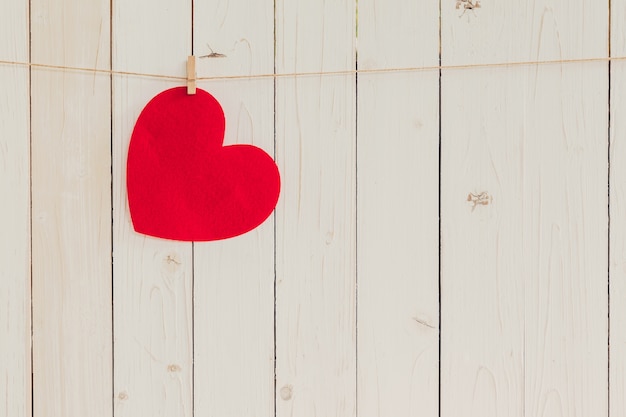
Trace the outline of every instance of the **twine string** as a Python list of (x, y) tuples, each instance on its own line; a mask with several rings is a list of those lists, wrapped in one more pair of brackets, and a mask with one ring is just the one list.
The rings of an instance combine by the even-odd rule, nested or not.
[[(500, 63), (441, 65), (414, 67), (406, 67), (371, 69), (358, 69), (311, 72), (269, 73), (265, 74), (213, 76), (198, 77), (196, 81), (233, 80), (238, 80), (273, 78), (291, 78), (311, 76), (330, 76), (364, 74), (377, 74), (426, 71), (469, 69), (512, 67), (539, 65), (583, 63), (619, 61), (626, 60), (626, 55), (616, 57), (605, 57), (572, 59), (504, 62)], [(40, 69), (46, 69), (70, 71), (111, 75), (117, 75), (184, 81), (187, 77), (149, 73), (92, 68), (46, 64), (20, 61), (0, 60), (0, 65), (9, 65)]]

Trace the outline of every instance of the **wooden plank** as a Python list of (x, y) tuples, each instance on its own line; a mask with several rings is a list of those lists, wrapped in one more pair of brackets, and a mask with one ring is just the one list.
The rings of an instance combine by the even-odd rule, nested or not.
[[(425, 72), (370, 74), (360, 74), (358, 80), (358, 172), (358, 352), (358, 416), (438, 416), (439, 331), (438, 290), (438, 224), (439, 70)], [(363, 0), (359, 2), (358, 53), (359, 70), (430, 66), (438, 66), (439, 45), (438, 3), (421, 4), (410, 0)]]
[[(194, 408), (196, 416), (251, 416), (274, 417), (274, 225), (273, 216), (258, 228), (244, 235), (226, 241), (194, 243)], [(226, 3), (215, 0), (194, 0), (194, 54), (205, 57), (213, 52), (226, 55), (220, 58), (199, 58), (197, 64), (199, 77), (272, 74), (274, 65), (274, 1), (253, 1), (239, 0)], [(226, 125), (224, 144), (246, 143), (261, 147), (272, 156), (274, 144), (274, 82), (272, 78), (265, 79), (198, 82), (198, 87), (209, 91), (221, 104), (225, 113)]]
[[(474, 69), (444, 70), (442, 81), (442, 118), (441, 217), (442, 225), (441, 332), (441, 416), (579, 416), (607, 414), (607, 159), (607, 71), (605, 62), (575, 64), (558, 64)], [(451, 7), (442, 11), (442, 65), (602, 57), (606, 55), (607, 7), (584, 8), (581, 1), (563, 6), (540, 0), (529, 10), (512, 3), (483, 3), (481, 8), (462, 14)]]
[[(29, 115), (29, 68), (2, 64), (0, 68), (0, 192), (6, 204), (0, 205), (0, 228), (4, 237), (0, 241), (0, 326), (0, 395), (0, 417), (22, 417), (31, 416), (30, 289), (30, 138)], [(27, 62), (29, 58), (29, 6), (19, 2), (12, 2), (4, 6), (0, 18), (0, 44), (0, 59)]]
[[(110, 75), (104, 74), (44, 69), (32, 69), (32, 215), (33, 393), (34, 416), (112, 416), (111, 239)], [(108, 70), (110, 66), (110, 12), (108, 0), (50, 2), (46, 0), (32, 0), (31, 5), (31, 56), (33, 62)]]
[[(610, 416), (626, 415), (626, 251), (626, 200), (626, 171), (623, 166), (626, 159), (626, 124), (624, 120), (626, 116), (626, 60), (616, 60), (611, 62), (610, 84), (611, 88), (610, 107), (610, 243), (610, 339), (609, 343), (610, 373), (609, 388)], [(611, 56), (622, 57), (626, 56), (626, 23), (626, 0), (611, 0)]]
[[(113, 117), (114, 285), (114, 408), (116, 417), (172, 416), (189, 417), (193, 415), (192, 385), (193, 375), (192, 341), (193, 335), (192, 310), (192, 243), (162, 240), (137, 234), (131, 225), (126, 194), (126, 159), (131, 133), (139, 113), (153, 96), (168, 88), (186, 85), (185, 81), (173, 81), (120, 75), (113, 78)], [(113, 66), (115, 70), (185, 77), (186, 58), (191, 52), (191, 1), (181, 2), (174, 0), (142, 0), (130, 2), (114, 2), (113, 19)]]
[[(277, 416), (326, 415), (356, 416), (355, 304), (355, 207), (355, 76), (351, 74), (278, 78), (276, 82), (276, 155), (283, 178), (282, 196), (277, 209), (276, 356)], [(320, 2), (281, 0), (276, 2), (276, 68), (278, 73), (335, 71), (349, 71), (355, 69), (355, 2)]]

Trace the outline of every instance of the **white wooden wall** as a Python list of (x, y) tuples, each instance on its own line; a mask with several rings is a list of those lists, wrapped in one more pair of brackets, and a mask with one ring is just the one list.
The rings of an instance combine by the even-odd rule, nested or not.
[[(580, 0), (482, 0), (475, 10), (456, 9), (456, 0), (14, 0), (0, 5), (0, 330), (0, 417), (286, 417), (329, 416), (352, 417), (593, 417), (626, 415), (626, 66), (626, 54), (626, 0), (591, 3)], [(225, 144), (252, 143), (274, 156), (282, 175), (282, 191), (275, 214), (256, 230), (225, 242), (193, 243), (159, 240), (135, 233), (130, 222), (125, 189), (125, 164), (130, 135), (141, 108), (157, 93), (182, 82), (121, 72), (184, 76), (187, 55), (206, 55), (214, 51), (227, 57), (198, 59), (198, 76), (218, 78), (198, 83), (221, 102), (226, 116)], [(98, 72), (24, 66), (6, 61), (105, 70)]]

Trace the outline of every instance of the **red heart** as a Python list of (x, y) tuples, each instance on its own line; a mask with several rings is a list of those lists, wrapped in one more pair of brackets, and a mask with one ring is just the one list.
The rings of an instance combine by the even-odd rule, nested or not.
[(145, 107), (136, 122), (129, 147), (127, 165), (127, 185), (130, 213), (135, 230), (140, 233), (162, 238), (187, 241), (207, 241), (225, 239), (245, 233), (259, 226), (271, 213), (276, 205), (280, 190), (280, 180), (278, 168), (270, 156), (259, 148), (249, 145), (222, 146), (225, 126), (224, 113), (218, 101), (206, 91), (198, 89), (195, 95), (187, 95), (185, 86), (164, 91), (153, 98)]

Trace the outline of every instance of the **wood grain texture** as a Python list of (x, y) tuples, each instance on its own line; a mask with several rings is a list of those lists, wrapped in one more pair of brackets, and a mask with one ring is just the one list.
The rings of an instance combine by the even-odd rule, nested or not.
[[(250, 416), (267, 417), (274, 416), (274, 225), (273, 216), (258, 228), (244, 235), (223, 241), (194, 244), (194, 415), (231, 417)], [(225, 2), (213, 0), (194, 0), (194, 54), (201, 56), (215, 52), (223, 54), (224, 58), (198, 58), (198, 73), (199, 77), (214, 76), (272, 74), (274, 65), (274, 1), (254, 1), (240, 0)], [(226, 121), (224, 145), (239, 143), (254, 144), (272, 155), (274, 144), (274, 83), (271, 78), (254, 80), (234, 80), (219, 82), (200, 82), (198, 86), (215, 96), (224, 109)]]
[[(185, 81), (0, 64), (0, 350), (0, 417), (140, 417), (247, 416), (602, 417), (626, 415), (626, 169), (626, 80), (626, 61), (443, 69), (439, 91), (439, 71), (314, 75), (197, 82), (221, 102), (226, 116), (225, 144), (252, 143), (277, 157), (283, 186), (276, 215), (248, 234), (224, 241), (196, 244), (159, 240), (133, 232), (126, 198), (126, 156), (132, 129), (142, 108), (156, 94)], [(456, 1), (426, 2), (399, 0), (322, 1), (288, 0), (33, 0), (7, 1), (0, 14), (0, 59), (109, 70), (132, 72), (184, 76), (187, 55), (224, 54), (224, 58), (197, 58), (198, 77), (355, 70), (358, 29), (358, 69), (437, 66), (440, 52), (443, 66), (605, 57), (626, 56), (626, 0), (592, 4), (583, 0), (483, 1), (475, 10), (454, 9)], [(438, 255), (438, 208), (441, 214), (441, 259)]]
[[(133, 127), (140, 112), (150, 99), (162, 90), (186, 84), (140, 77), (113, 76), (113, 122), (114, 278), (114, 405), (116, 417), (189, 417), (193, 416), (192, 299), (192, 243), (162, 240), (137, 234), (131, 225), (126, 194), (126, 164), (128, 147)], [(113, 66), (115, 70), (180, 76), (184, 76), (187, 57), (191, 51), (191, 2), (171, 0), (114, 1), (113, 20)]]
[[(441, 398), (441, 416), (582, 416), (607, 414), (607, 160), (607, 68), (605, 63), (522, 66), (511, 68), (444, 70), (442, 81), (442, 177)], [(606, 56), (607, 5), (585, 10), (581, 2), (536, 1), (526, 5), (482, 2), (481, 9), (462, 14), (452, 7), (442, 10), (442, 65), (520, 60), (549, 60)]]
[[(42, 69), (32, 69), (32, 241), (33, 367), (33, 416), (98, 417), (112, 415), (111, 389), (112, 381), (111, 258), (111, 230), (110, 77), (106, 75)], [(46, 0), (32, 0), (31, 5), (31, 57), (33, 62), (103, 69), (109, 69), (110, 13), (108, 0), (97, 0), (86, 3), (79, 0), (50, 1)]]
[(603, 2), (592, 9), (588, 8), (583, 0), (568, 1), (560, 0), (537, 0), (515, 3), (481, 0), (472, 0), (473, 3), (480, 3), (481, 7), (471, 10), (455, 9), (456, 0), (442, 1), (442, 55), (445, 59), (444, 65), (461, 65), (494, 64), (548, 60), (594, 58), (606, 58), (607, 29), (608, 15), (607, 3)]
[[(626, 218), (626, 171), (624, 164), (626, 157), (626, 61), (611, 61), (610, 81), (611, 85), (610, 145), (610, 292), (610, 379), (609, 384), (610, 416), (626, 415)], [(611, 56), (622, 57), (626, 56), (626, 0), (611, 0)]]
[[(358, 416), (410, 416), (431, 417), (438, 416), (438, 343), (439, 339), (438, 284), (438, 221), (439, 71), (378, 74), (360, 74), (358, 80), (358, 172), (358, 350)], [(358, 52), (359, 70), (438, 65), (439, 30), (437, 2), (423, 4), (409, 0), (363, 0), (359, 2)]]
[[(356, 402), (355, 307), (355, 207), (355, 75), (278, 78), (276, 82), (276, 156), (283, 177), (282, 196), (277, 208), (276, 266), (277, 270), (276, 329), (277, 416), (326, 415), (355, 416)], [(355, 66), (355, 6), (353, 2), (320, 2), (278, 0), (276, 4), (276, 71), (280, 73), (352, 70)]]
[[(22, 67), (0, 65), (0, 193), (5, 203), (0, 205), (0, 226), (3, 236), (0, 240), (0, 324), (0, 411), (0, 417), (22, 417), (31, 416), (31, 355), (30, 331), (31, 327), (30, 310), (30, 125), (29, 114), (29, 69)], [(27, 61), (29, 57), (28, 5), (12, 2), (4, 6), (0, 19), (0, 59), (9, 60)]]

